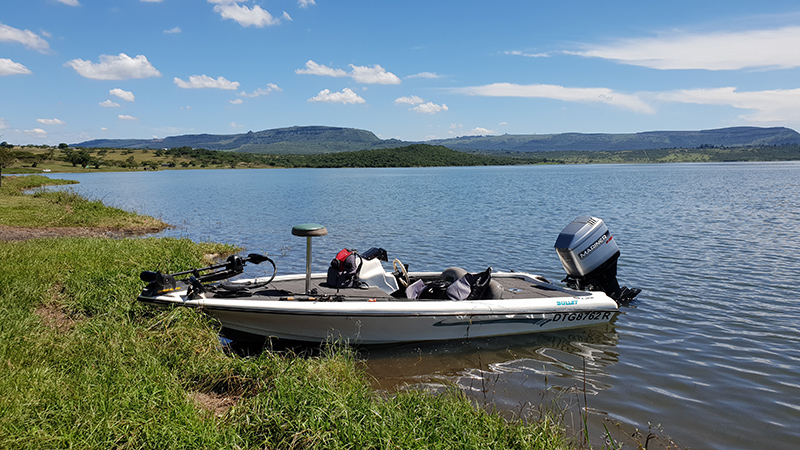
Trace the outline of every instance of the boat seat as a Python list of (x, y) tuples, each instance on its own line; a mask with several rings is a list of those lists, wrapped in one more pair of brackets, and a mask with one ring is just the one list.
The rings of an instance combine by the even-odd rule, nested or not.
[(492, 279), (483, 294), (482, 299), (501, 299), (503, 294), (504, 290), (503, 286), (498, 282)]
[(297, 225), (292, 228), (292, 234), (296, 236), (306, 237), (307, 241), (306, 250), (306, 275), (305, 292), (306, 294), (310, 293), (311, 263), (311, 241), (312, 237), (324, 236), (328, 234), (327, 229), (322, 225), (314, 223), (306, 223)]
[[(501, 299), (504, 291), (504, 289), (500, 283), (494, 280), (490, 280), (488, 284), (485, 288), (480, 298), (481, 299)], [(469, 273), (465, 269), (458, 267), (450, 267), (442, 272), (439, 278), (441, 280), (449, 283), (453, 283)]]

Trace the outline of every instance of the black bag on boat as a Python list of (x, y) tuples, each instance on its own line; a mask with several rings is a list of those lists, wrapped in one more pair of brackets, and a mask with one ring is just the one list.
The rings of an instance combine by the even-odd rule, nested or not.
[(327, 273), (326, 284), (330, 287), (340, 288), (347, 287), (360, 287), (361, 283), (358, 277), (359, 271), (363, 262), (357, 252), (346, 249), (342, 249), (332, 261)]

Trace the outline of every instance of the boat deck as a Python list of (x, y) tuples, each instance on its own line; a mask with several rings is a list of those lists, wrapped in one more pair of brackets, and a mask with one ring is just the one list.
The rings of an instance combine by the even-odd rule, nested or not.
[[(305, 279), (283, 280), (275, 281), (264, 287), (252, 291), (252, 297), (257, 297), (261, 299), (286, 300), (311, 298), (316, 297), (326, 298), (337, 297), (336, 299), (342, 301), (359, 301), (370, 300), (393, 301), (405, 301), (409, 299), (392, 297), (377, 287), (359, 288), (335, 288), (327, 286), (324, 279), (318, 279), (312, 278), (311, 287), (312, 294), (305, 295)], [(493, 277), (493, 280), (499, 283), (503, 289), (501, 299), (519, 299), (570, 297), (590, 295), (586, 292), (569, 290), (561, 287), (534, 284), (527, 280), (517, 277)], [(229, 297), (236, 296), (218, 288), (212, 297)], [(412, 282), (418, 278), (412, 277)]]

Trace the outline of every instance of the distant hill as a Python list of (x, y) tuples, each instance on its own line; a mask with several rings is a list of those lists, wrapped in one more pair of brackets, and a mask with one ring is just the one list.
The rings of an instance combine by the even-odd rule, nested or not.
[[(625, 134), (595, 134), (573, 133), (536, 135), (469, 136), (447, 139), (425, 141), (431, 145), (440, 145), (454, 150), (467, 151), (494, 152), (609, 151), (717, 147), (747, 147), (800, 144), (800, 133), (788, 128), (733, 127), (728, 128), (694, 131), (655, 131)], [(173, 136), (160, 139), (141, 140), (127, 139), (105, 139), (82, 142), (70, 146), (93, 148), (155, 149), (188, 147), (237, 152), (275, 154), (314, 154), (401, 147), (412, 143), (394, 139), (382, 140), (370, 131), (351, 128), (316, 126), (297, 126), (229, 135), (216, 135), (208, 134)]]
[(396, 147), (405, 143), (396, 139), (382, 140), (370, 131), (348, 128), (317, 126), (296, 126), (232, 135), (217, 135), (207, 134), (172, 136), (161, 139), (137, 140), (103, 139), (88, 141), (72, 145), (73, 147), (143, 149), (154, 149), (187, 147), (204, 149), (252, 153), (285, 154), (306, 154), (327, 153)]
[(441, 145), (458, 150), (481, 151), (533, 152), (546, 151), (606, 151), (714, 147), (743, 147), (800, 144), (800, 133), (788, 128), (778, 127), (769, 128), (753, 127), (733, 127), (728, 128), (694, 131), (656, 131), (627, 134), (593, 134), (571, 133), (535, 135), (468, 136), (457, 138), (427, 141), (432, 145)]

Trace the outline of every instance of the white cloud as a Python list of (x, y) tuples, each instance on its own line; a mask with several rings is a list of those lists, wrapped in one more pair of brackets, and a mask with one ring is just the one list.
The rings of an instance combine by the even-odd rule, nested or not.
[(25, 66), (21, 64), (5, 58), (0, 58), (0, 76), (12, 75), (21, 74), (31, 74), (31, 71)]
[(150, 3), (160, 3), (164, 0), (140, 0), (141, 2)]
[(230, 125), (230, 127), (235, 128), (241, 128), (244, 126), (235, 122), (231, 122)]
[(119, 88), (114, 88), (109, 91), (109, 94), (116, 96), (123, 100), (131, 102), (135, 101), (135, 97), (133, 93)]
[(401, 84), (401, 80), (395, 75), (387, 71), (379, 65), (375, 65), (370, 67), (366, 66), (356, 66), (351, 64), (352, 72), (351, 77), (357, 82), (367, 84), (383, 84), (392, 85)]
[(181, 28), (176, 26), (177, 27), (171, 28), (173, 29), (164, 30), (164, 33), (167, 34), (175, 34), (183, 32)]
[(416, 74), (410, 75), (405, 78), (410, 79), (419, 78), (428, 79), (438, 79), (443, 77), (433, 72), (421, 72)]
[(280, 20), (275, 18), (268, 12), (256, 4), (252, 9), (245, 6), (241, 6), (232, 1), (218, 0), (207, 0), (211, 3), (217, 3), (213, 10), (218, 13), (224, 19), (230, 19), (234, 20), (244, 27), (254, 26), (261, 27), (280, 24)]
[(4, 118), (0, 118), (0, 130), (6, 129), (7, 127), (7, 125)]
[(235, 105), (242, 104), (245, 102), (240, 98), (239, 98), (237, 99), (230, 100), (230, 103)]
[(396, 105), (397, 104), (406, 104), (413, 105), (423, 103), (424, 101), (423, 99), (415, 95), (411, 95), (413, 96), (404, 97), (400, 97), (395, 100)]
[(23, 130), (23, 133), (35, 136), (37, 138), (47, 138), (47, 132), (44, 130), (40, 128), (33, 128), (35, 129), (27, 130)]
[(108, 99), (103, 102), (100, 102), (99, 105), (103, 107), (120, 107), (121, 105)]
[(253, 98), (258, 97), (272, 93), (273, 91), (277, 91), (282, 92), (282, 89), (276, 85), (272, 83), (268, 83), (267, 88), (259, 88), (251, 93), (241, 92), (240, 91), (239, 96)]
[(587, 46), (586, 50), (568, 53), (582, 56), (609, 59), (620, 63), (664, 70), (676, 69), (731, 70), (751, 68), (786, 69), (800, 66), (800, 26), (792, 26), (783, 28), (732, 32), (719, 32), (703, 34), (675, 33), (649, 38), (638, 38), (622, 40), (608, 45)]
[(14, 42), (19, 43), (30, 49), (45, 53), (49, 51), (49, 45), (47, 41), (29, 30), (20, 30), (0, 23), (0, 42)]
[(59, 119), (55, 118), (51, 119), (37, 119), (37, 123), (38, 122), (45, 125), (63, 125), (66, 123), (65, 122)]
[(345, 87), (341, 92), (332, 93), (330, 90), (326, 89), (320, 91), (318, 95), (307, 100), (310, 102), (328, 102), (333, 103), (354, 104), (365, 103), (366, 101), (350, 89)]
[(515, 51), (505, 51), (505, 54), (508, 55), (516, 56), (531, 57), (537, 58), (542, 57), (548, 57), (551, 55), (548, 53), (532, 53), (513, 50)]
[(800, 89), (755, 91), (745, 92), (739, 92), (735, 87), (722, 87), (724, 88), (681, 90), (657, 94), (657, 98), (662, 101), (706, 105), (726, 105), (739, 109), (750, 110), (753, 112), (741, 116), (745, 121), (775, 124), (783, 124), (796, 126), (800, 117)]
[(344, 77), (349, 76), (347, 72), (341, 69), (333, 69), (326, 66), (318, 64), (312, 60), (308, 60), (305, 65), (306, 69), (297, 69), (295, 72), (298, 74), (304, 74), (324, 76), (339, 77)]
[(448, 111), (449, 109), (446, 104), (438, 105), (432, 102), (428, 102), (419, 105), (412, 108), (412, 110), (422, 113), (429, 114), (435, 114), (442, 111)]
[(80, 6), (80, 2), (79, 4), (78, 0), (56, 0), (59, 2), (66, 5), (75, 7)]
[(388, 84), (390, 85), (401, 84), (401, 79), (391, 72), (387, 72), (384, 68), (379, 65), (369, 66), (357, 66), (350, 64), (351, 72), (340, 69), (335, 69), (322, 65), (318, 64), (312, 60), (306, 62), (305, 69), (298, 69), (294, 72), (298, 74), (305, 74), (336, 77), (349, 77), (358, 83), (367, 84)]
[(121, 114), (117, 117), (121, 120), (131, 121), (135, 121), (139, 119), (135, 117), (128, 115), (123, 115)]
[(619, 93), (607, 88), (569, 88), (564, 86), (539, 84), (533, 85), (521, 85), (509, 83), (496, 83), (488, 85), (459, 88), (452, 91), (469, 95), (493, 97), (546, 98), (570, 102), (589, 103), (603, 103), (631, 110), (638, 113), (655, 113), (654, 109), (637, 96)]
[(117, 55), (99, 55), (100, 62), (95, 64), (90, 61), (79, 59), (75, 59), (67, 62), (64, 66), (69, 66), (76, 70), (80, 75), (90, 79), (103, 80), (114, 80), (137, 79), (161, 76), (160, 72), (153, 67), (144, 55), (137, 55), (134, 59), (123, 53)]
[(293, 21), (293, 20), (289, 14), (287, 13), (289, 12), (284, 11), (282, 16), (283, 18), (284, 19), (289, 21)]
[(185, 89), (193, 89), (210, 88), (228, 90), (234, 90), (238, 89), (240, 82), (232, 82), (220, 76), (216, 79), (210, 77), (206, 75), (194, 75), (189, 77), (189, 81), (188, 82), (176, 77), (174, 79), (174, 83), (179, 87)]
[(468, 135), (476, 136), (487, 135), (496, 134), (496, 132), (492, 130), (480, 127), (476, 127), (474, 128), (468, 132)]
[(298, 0), (298, 4), (300, 8), (306, 8), (312, 5), (316, 5), (315, 0)]

